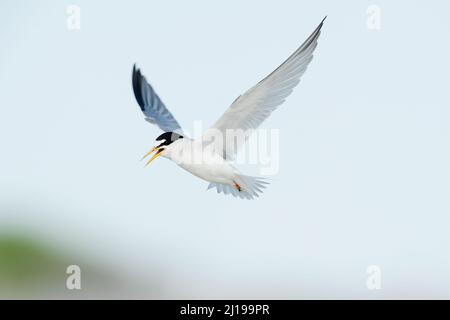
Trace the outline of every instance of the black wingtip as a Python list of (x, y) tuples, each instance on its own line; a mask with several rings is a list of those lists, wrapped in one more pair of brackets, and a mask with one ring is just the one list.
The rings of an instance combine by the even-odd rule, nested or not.
[(318, 27), (319, 29), (323, 26), (325, 19), (326, 21), (327, 16), (325, 16), (320, 23)]
[(134, 63), (133, 66), (132, 76), (137, 82), (139, 79), (139, 78), (143, 77), (141, 71), (139, 67), (138, 68), (136, 63)]
[(136, 62), (133, 66), (132, 77), (132, 84), (135, 97), (142, 111), (144, 111), (145, 107), (141, 91), (142, 81), (142, 76), (140, 71), (138, 67), (137, 69)]
[(132, 82), (134, 83), (135, 76), (136, 72), (136, 63), (133, 64), (132, 73)]
[(320, 32), (320, 31), (323, 26), (325, 19), (326, 21), (327, 16), (325, 16), (317, 27), (315, 31), (316, 32)]
[(140, 72), (139, 68), (138, 68), (136, 63), (133, 64), (133, 68), (132, 72), (133, 78), (138, 74), (140, 73)]

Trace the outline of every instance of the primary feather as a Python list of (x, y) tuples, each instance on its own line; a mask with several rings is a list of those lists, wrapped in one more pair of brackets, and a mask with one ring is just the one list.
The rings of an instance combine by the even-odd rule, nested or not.
[(133, 67), (132, 82), (135, 97), (148, 122), (155, 124), (161, 129), (166, 132), (176, 132), (182, 134), (182, 130), (181, 127), (151, 86), (147, 81), (135, 64)]

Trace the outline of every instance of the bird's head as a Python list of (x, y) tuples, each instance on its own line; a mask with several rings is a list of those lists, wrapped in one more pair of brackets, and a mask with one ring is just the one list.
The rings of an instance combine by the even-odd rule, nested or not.
[(152, 161), (161, 155), (163, 155), (164, 151), (170, 148), (171, 144), (176, 141), (183, 138), (183, 136), (177, 133), (173, 132), (165, 132), (156, 138), (156, 146), (151, 149), (142, 159), (143, 160), (154, 152), (156, 152), (150, 159), (146, 164), (145, 166), (149, 165)]

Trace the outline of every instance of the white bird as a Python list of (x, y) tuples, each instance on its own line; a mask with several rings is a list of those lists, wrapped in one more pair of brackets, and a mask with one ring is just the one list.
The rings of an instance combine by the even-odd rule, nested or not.
[(155, 152), (146, 165), (150, 163), (159, 156), (166, 157), (194, 175), (209, 182), (208, 189), (215, 187), (219, 193), (231, 194), (236, 197), (251, 199), (258, 197), (267, 183), (263, 178), (248, 176), (240, 173), (236, 167), (231, 162), (246, 139), (235, 139), (230, 133), (256, 129), (291, 93), (300, 80), (312, 59), (325, 17), (314, 31), (305, 41), (289, 58), (270, 74), (235, 100), (231, 105), (212, 127), (205, 132), (202, 137), (195, 139), (187, 138), (176, 120), (135, 65), (133, 68), (132, 79), (133, 88), (136, 99), (148, 122), (155, 124), (165, 132), (156, 138), (157, 144), (145, 155), (143, 159)]

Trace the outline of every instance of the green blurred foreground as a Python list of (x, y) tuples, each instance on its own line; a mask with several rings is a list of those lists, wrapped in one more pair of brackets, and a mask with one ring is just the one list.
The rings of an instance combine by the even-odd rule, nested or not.
[[(156, 296), (153, 290), (147, 290), (131, 283), (110, 270), (91, 265), (86, 260), (69, 253), (65, 249), (64, 253), (43, 241), (22, 235), (6, 234), (0, 235), (0, 299), (59, 299), (114, 298), (130, 298), (143, 297), (152, 298)], [(81, 290), (69, 290), (66, 286), (67, 278), (71, 275), (66, 273), (67, 267), (75, 263), (81, 267)]]

